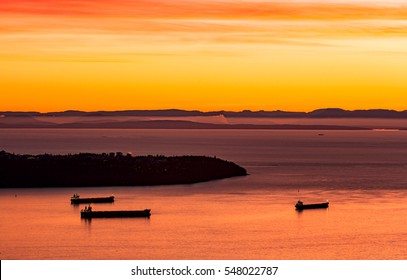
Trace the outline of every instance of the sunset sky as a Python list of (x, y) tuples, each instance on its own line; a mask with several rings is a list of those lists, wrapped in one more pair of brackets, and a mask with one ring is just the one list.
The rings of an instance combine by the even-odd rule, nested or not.
[(170, 108), (208, 110), (268, 110), (307, 111), (319, 108), (336, 107), (352, 109), (383, 108), (401, 110), (407, 109), (407, 2), (403, 0), (280, 0), (72, 0), (0, 0), (0, 111), (13, 110), (57, 111), (70, 109), (89, 110), (158, 109)]

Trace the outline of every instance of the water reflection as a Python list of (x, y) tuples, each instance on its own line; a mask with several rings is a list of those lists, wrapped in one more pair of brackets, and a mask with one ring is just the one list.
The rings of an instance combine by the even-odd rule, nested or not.
[[(313, 131), (245, 131), (113, 130), (62, 130), (8, 130), (2, 137), (2, 148), (15, 152), (34, 154), (38, 153), (101, 152), (118, 149), (139, 154), (156, 154), (173, 155), (196, 154), (215, 155), (238, 163), (247, 168), (251, 176), (216, 181), (193, 185), (137, 188), (125, 187), (81, 188), (83, 195), (114, 192), (119, 200), (113, 204), (94, 205), (94, 211), (152, 208), (151, 219), (142, 218), (80, 219), (80, 212), (87, 204), (68, 206), (68, 199), (78, 188), (51, 189), (0, 189), (0, 252), (4, 259), (184, 259), (407, 259), (407, 222), (407, 185), (406, 166), (407, 151), (406, 132), (391, 133), (331, 131), (321, 138)], [(294, 206), (298, 199), (311, 203), (329, 199), (332, 203), (328, 209), (296, 211)], [(107, 134), (109, 139), (99, 137)]]
[(91, 232), (92, 219), (87, 219), (81, 218), (81, 223), (88, 232)]
[(307, 215), (302, 212), (311, 213), (326, 213), (326, 215), (329, 211), (329, 208), (318, 208), (316, 209), (300, 209), (302, 210), (295, 209), (295, 213), (296, 212), (298, 217), (301, 217), (303, 215)]
[[(142, 222), (144, 224), (150, 225), (150, 217), (125, 217), (105, 218), (82, 218), (81, 216), (81, 223), (85, 225), (88, 229), (88, 227), (90, 228), (92, 224), (92, 221), (96, 219), (97, 221), (101, 221), (111, 223), (109, 224), (114, 224), (122, 222), (132, 221), (141, 223)], [(98, 222), (93, 222), (96, 223)]]

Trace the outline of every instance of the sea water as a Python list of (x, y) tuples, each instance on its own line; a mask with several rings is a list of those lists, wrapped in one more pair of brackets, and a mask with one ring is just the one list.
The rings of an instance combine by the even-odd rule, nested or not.
[[(142, 187), (125, 187), (6, 189), (0, 189), (0, 259), (7, 259), (259, 259), (407, 259), (407, 235), (407, 131), (232, 130), (204, 130), (60, 129), (0, 129), (0, 150), (23, 154), (97, 152), (121, 152), (136, 155), (201, 155), (214, 156), (235, 162), (248, 170), (249, 176), (239, 177), (189, 185)], [(85, 205), (76, 206), (70, 205), (70, 196), (77, 191), (82, 197), (115, 195), (115, 202), (111, 204), (93, 204), (93, 210), (131, 210), (151, 208), (152, 218), (80, 219), (80, 211)], [(298, 198), (308, 203), (330, 201), (330, 208), (297, 212), (294, 207)]]

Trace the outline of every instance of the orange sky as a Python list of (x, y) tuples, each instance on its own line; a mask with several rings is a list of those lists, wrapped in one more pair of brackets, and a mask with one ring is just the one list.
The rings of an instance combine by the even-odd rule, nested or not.
[(373, 0), (332, 0), (318, 1), (296, 0), (281, 1), (183, 0), (166, 1), (96, 0), (60, 1), (0, 0), (0, 110), (25, 110), (50, 111), (71, 109), (88, 110), (154, 109), (172, 108), (208, 110), (235, 110), (250, 109), (308, 111), (318, 108), (339, 107), (350, 109), (383, 108), (402, 110), (407, 109), (407, 7), (402, 0), (377, 1)]

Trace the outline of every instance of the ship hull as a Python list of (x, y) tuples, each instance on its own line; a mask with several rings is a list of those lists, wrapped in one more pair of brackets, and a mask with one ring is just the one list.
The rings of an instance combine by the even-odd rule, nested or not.
[(123, 218), (132, 217), (142, 217), (147, 218), (151, 216), (150, 209), (147, 209), (143, 210), (133, 210), (113, 211), (89, 211), (91, 212), (85, 211), (81, 211), (81, 218), (91, 219), (92, 218), (118, 218), (125, 217)]
[(91, 203), (109, 203), (114, 202), (114, 196), (108, 196), (110, 197), (105, 197), (87, 198), (71, 198), (71, 204)]
[(300, 204), (295, 205), (296, 209), (297, 210), (314, 209), (321, 209), (328, 208), (329, 206), (329, 202), (324, 202), (326, 203), (310, 204), (304, 204), (298, 205)]

